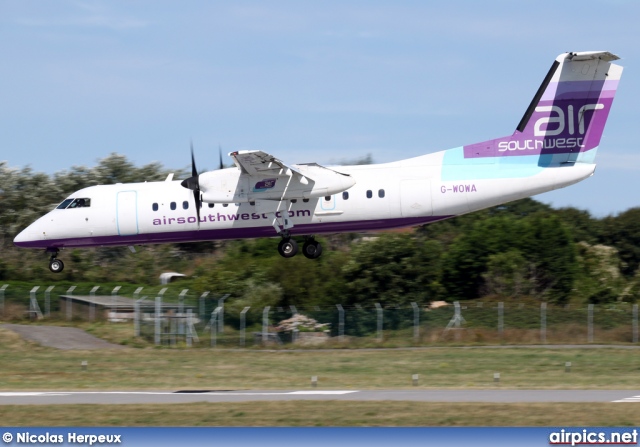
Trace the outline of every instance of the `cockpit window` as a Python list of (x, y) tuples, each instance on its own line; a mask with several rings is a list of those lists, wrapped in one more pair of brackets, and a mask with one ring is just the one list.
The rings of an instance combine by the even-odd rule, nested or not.
[(91, 198), (78, 198), (76, 199), (67, 199), (60, 204), (57, 208), (58, 209), (78, 208), (89, 207), (91, 206)]
[(91, 202), (91, 198), (78, 198), (73, 201), (69, 206), (69, 208), (75, 208), (90, 207)]
[(59, 209), (66, 209), (73, 200), (74, 199), (66, 199), (56, 208)]

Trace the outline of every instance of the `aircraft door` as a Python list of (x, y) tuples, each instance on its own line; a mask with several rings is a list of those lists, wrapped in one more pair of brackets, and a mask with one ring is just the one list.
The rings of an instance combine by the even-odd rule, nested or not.
[(332, 196), (325, 196), (320, 198), (321, 208), (324, 211), (330, 211), (335, 210), (336, 206), (336, 199), (335, 195), (330, 195)]
[(411, 180), (405, 180), (401, 181), (400, 195), (401, 209), (401, 213), (403, 217), (414, 217), (429, 216), (433, 215), (433, 209), (431, 197), (431, 189), (430, 180), (420, 179), (413, 179)]
[(137, 198), (137, 191), (122, 191), (117, 193), (117, 224), (118, 234), (122, 236), (139, 234), (138, 233)]

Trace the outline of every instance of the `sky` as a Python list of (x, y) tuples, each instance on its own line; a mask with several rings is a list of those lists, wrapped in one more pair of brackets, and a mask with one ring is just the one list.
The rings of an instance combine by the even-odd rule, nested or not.
[(190, 162), (189, 147), (192, 140), (199, 169), (216, 167), (219, 147), (226, 153), (238, 150), (256, 149), (271, 153), (287, 163), (335, 164), (371, 155), (375, 162), (388, 162), (512, 134), (554, 59), (565, 51), (607, 50), (620, 56), (625, 69), (598, 153), (596, 175), (569, 188), (540, 195), (536, 198), (555, 207), (571, 206), (587, 210), (596, 217), (611, 216), (640, 205), (640, 151), (632, 138), (640, 123), (636, 104), (640, 103), (640, 26), (640, 3), (634, 0), (412, 1), (196, 1), (140, 0), (134, 1), (0, 0), (0, 160), (15, 168), (31, 167), (34, 171), (52, 174), (79, 165), (93, 166), (113, 152), (123, 154), (138, 167), (156, 161), (171, 169), (187, 168)]

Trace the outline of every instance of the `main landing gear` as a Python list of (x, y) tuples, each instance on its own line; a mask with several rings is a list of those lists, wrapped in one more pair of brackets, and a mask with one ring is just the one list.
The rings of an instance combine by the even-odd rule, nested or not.
[[(299, 249), (297, 242), (291, 238), (289, 234), (283, 234), (282, 239), (278, 245), (278, 251), (280, 255), (286, 258), (290, 258), (294, 256), (298, 253)], [(322, 253), (322, 247), (320, 243), (316, 241), (313, 236), (308, 236), (305, 241), (302, 248), (302, 252), (305, 257), (309, 259), (317, 259)]]
[(49, 268), (51, 272), (56, 273), (60, 273), (64, 268), (64, 264), (61, 260), (57, 259), (57, 255), (59, 254), (59, 250), (55, 249), (53, 250), (47, 250), (48, 253), (52, 253), (51, 254), (49, 265)]

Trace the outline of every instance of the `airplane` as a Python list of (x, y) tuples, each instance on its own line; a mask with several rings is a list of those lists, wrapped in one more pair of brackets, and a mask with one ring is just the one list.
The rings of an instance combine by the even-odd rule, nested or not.
[(44, 249), (50, 256), (49, 267), (52, 272), (61, 272), (65, 266), (58, 256), (65, 247), (128, 246), (135, 252), (135, 245), (268, 237), (280, 237), (278, 252), (285, 258), (292, 258), (300, 250), (294, 236), (305, 238), (301, 253), (309, 259), (319, 258), (323, 250), (314, 235), (347, 232), (365, 232), (423, 225), (568, 186), (590, 177), (596, 169), (595, 158), (623, 68), (611, 62), (620, 58), (608, 51), (565, 52), (556, 58), (512, 135), (389, 163), (354, 166), (327, 167), (314, 163), (288, 164), (263, 151), (251, 150), (230, 152), (236, 167), (198, 173), (192, 147), (191, 152), (192, 176), (180, 182), (169, 175), (166, 181), (92, 186), (73, 193), (54, 209), (34, 222), (14, 238), (17, 247)]

